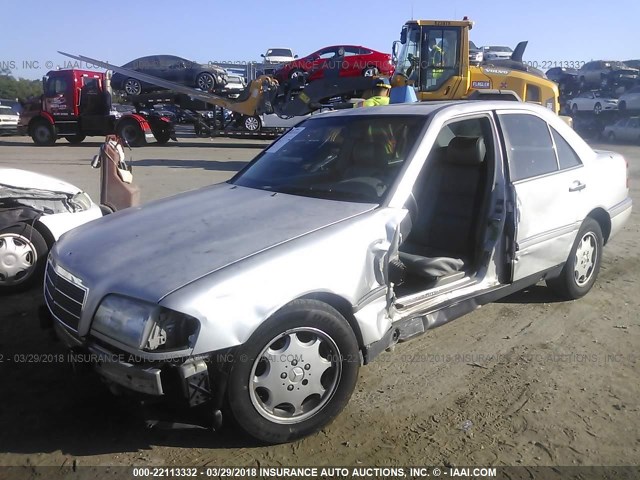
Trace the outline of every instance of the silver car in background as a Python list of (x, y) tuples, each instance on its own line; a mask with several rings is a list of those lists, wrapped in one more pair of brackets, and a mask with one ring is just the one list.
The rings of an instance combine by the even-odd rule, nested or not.
[(621, 228), (631, 214), (626, 162), (620, 154), (593, 151), (569, 126), (547, 109), (533, 104), (501, 101), (421, 103), (347, 110), (309, 117), (263, 151), (230, 181), (116, 213), (66, 234), (52, 249), (46, 274), (45, 297), (59, 337), (74, 351), (92, 353), (97, 373), (115, 390), (124, 389), (157, 397), (177, 398), (191, 406), (206, 404), (216, 420), (231, 414), (243, 430), (266, 443), (288, 442), (320, 430), (341, 412), (354, 390), (360, 367), (388, 348), (543, 279), (561, 297), (575, 300), (590, 291), (598, 274), (604, 246)]

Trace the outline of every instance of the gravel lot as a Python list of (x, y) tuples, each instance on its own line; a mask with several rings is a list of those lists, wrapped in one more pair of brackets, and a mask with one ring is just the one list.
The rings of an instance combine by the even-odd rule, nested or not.
[[(623, 153), (629, 161), (632, 193), (636, 208), (625, 230), (606, 247), (600, 276), (592, 292), (576, 302), (558, 302), (540, 285), (481, 309), (382, 355), (373, 364), (361, 370), (361, 378), (349, 405), (334, 423), (316, 435), (293, 444), (266, 447), (256, 445), (230, 428), (219, 434), (200, 429), (148, 427), (149, 411), (131, 407), (130, 400), (114, 398), (93, 376), (74, 376), (68, 362), (26, 363), (15, 354), (64, 353), (62, 345), (53, 341), (50, 332), (39, 329), (36, 310), (42, 299), (38, 291), (0, 298), (0, 465), (144, 465), (246, 466), (285, 465), (636, 465), (640, 464), (640, 323), (639, 254), (640, 147), (618, 145), (596, 145)], [(126, 154), (134, 159), (134, 179), (141, 187), (144, 202), (225, 180), (259, 152), (269, 142), (244, 140), (183, 138), (176, 144), (138, 148)], [(53, 147), (35, 147), (27, 137), (1, 137), (0, 164), (55, 175), (81, 187), (98, 199), (98, 172), (90, 168), (89, 161), (98, 149), (101, 139), (95, 137), (76, 147), (61, 140)], [(93, 476), (108, 476), (103, 469)]]

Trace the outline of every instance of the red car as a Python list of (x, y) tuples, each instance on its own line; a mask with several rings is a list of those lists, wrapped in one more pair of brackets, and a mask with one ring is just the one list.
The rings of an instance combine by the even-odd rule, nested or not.
[(302, 74), (307, 74), (310, 81), (331, 76), (338, 77), (389, 75), (393, 72), (391, 55), (360, 46), (344, 45), (338, 45), (321, 49), (305, 57), (283, 65), (273, 75), (281, 82), (297, 77)]

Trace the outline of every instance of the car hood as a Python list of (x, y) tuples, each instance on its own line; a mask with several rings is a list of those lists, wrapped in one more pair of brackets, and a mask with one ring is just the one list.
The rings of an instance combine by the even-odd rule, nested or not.
[(376, 205), (324, 200), (270, 192), (227, 184), (219, 184), (109, 215), (85, 227), (80, 227), (64, 235), (54, 248), (54, 254), (61, 266), (80, 278), (91, 288), (96, 287), (105, 292), (118, 293), (156, 302), (168, 294), (208, 274), (293, 239), (373, 209)]
[(44, 190), (74, 195), (82, 191), (75, 186), (54, 177), (20, 169), (0, 168), (0, 186), (5, 186), (23, 189), (31, 189)]

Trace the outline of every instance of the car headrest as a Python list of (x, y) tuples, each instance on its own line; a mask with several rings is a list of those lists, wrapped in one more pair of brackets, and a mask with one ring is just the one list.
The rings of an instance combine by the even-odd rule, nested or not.
[(486, 148), (484, 140), (482, 137), (471, 137), (457, 136), (452, 139), (448, 145), (447, 150), (447, 162), (459, 165), (470, 166), (474, 166), (482, 164), (484, 162), (486, 155)]
[(385, 143), (380, 141), (371, 141), (369, 142), (357, 143), (352, 154), (352, 162), (354, 166), (361, 167), (383, 167), (387, 165), (388, 155), (385, 149)]

